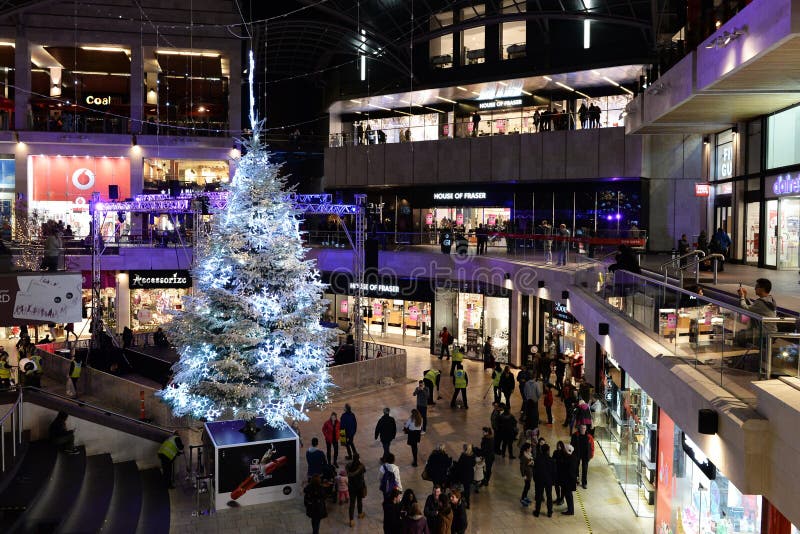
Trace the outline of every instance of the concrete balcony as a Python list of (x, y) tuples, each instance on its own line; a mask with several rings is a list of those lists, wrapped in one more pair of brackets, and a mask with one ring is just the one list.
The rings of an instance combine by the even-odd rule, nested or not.
[(447, 183), (576, 180), (642, 176), (642, 142), (640, 138), (625, 136), (624, 127), (595, 129), (554, 131), (528, 134), (516, 134), (405, 143), (337, 147), (325, 149), (325, 187), (348, 187)]

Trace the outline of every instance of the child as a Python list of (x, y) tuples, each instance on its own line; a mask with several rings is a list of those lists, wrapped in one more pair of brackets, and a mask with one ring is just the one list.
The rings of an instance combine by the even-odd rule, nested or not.
[(485, 473), (485, 461), (483, 456), (476, 456), (475, 464), (474, 469), (474, 477), (475, 493), (478, 494), (483, 482)]
[(338, 494), (338, 502), (341, 506), (344, 502), (349, 502), (349, 484), (347, 474), (343, 468), (339, 473), (335, 480)]

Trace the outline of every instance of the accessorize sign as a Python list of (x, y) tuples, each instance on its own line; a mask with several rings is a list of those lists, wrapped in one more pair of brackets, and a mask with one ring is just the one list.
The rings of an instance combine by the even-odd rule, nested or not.
[(6, 276), (0, 278), (0, 325), (7, 326), (42, 322), (51, 323), (66, 323), (82, 321), (82, 296), (81, 292), (82, 280), (80, 273), (49, 274)]
[(148, 271), (129, 271), (129, 289), (150, 289), (173, 288), (192, 288), (191, 272), (187, 270), (152, 270)]

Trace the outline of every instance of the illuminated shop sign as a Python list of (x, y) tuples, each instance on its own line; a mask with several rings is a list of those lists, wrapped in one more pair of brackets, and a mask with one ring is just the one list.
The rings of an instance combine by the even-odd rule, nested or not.
[(376, 293), (385, 293), (397, 295), (400, 291), (399, 286), (395, 285), (388, 285), (372, 283), (361, 283), (361, 284), (352, 281), (349, 285), (350, 290), (353, 291), (358, 290), (360, 285), (360, 290)]
[(433, 200), (485, 200), (487, 197), (487, 193), (482, 191), (477, 191), (473, 192), (438, 192), (433, 194)]
[(576, 323), (574, 316), (570, 313), (565, 305), (556, 302), (553, 306), (553, 317), (564, 322), (571, 323)]
[[(775, 196), (800, 195), (800, 172), (793, 177), (789, 174), (781, 175), (767, 179), (767, 191), (771, 191)], [(769, 183), (771, 179), (772, 183), (771, 188)]]
[(695, 197), (709, 197), (711, 188), (710, 184), (704, 183), (695, 183)]
[(495, 109), (522, 106), (524, 101), (520, 98), (513, 98), (511, 99), (498, 99), (490, 101), (479, 102), (478, 105), (479, 109)]
[(151, 289), (174, 288), (191, 288), (192, 282), (190, 271), (186, 270), (151, 270), (149, 271), (129, 271), (129, 287), (132, 289)]
[(111, 96), (100, 96), (88, 95), (85, 99), (86, 104), (90, 105), (101, 106), (109, 106), (111, 103)]

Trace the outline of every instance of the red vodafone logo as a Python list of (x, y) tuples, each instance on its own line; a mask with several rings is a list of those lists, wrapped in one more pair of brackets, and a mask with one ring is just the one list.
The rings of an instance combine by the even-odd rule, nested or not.
[(86, 168), (78, 168), (72, 175), (72, 183), (78, 190), (88, 190), (95, 186), (95, 176), (94, 172)]

